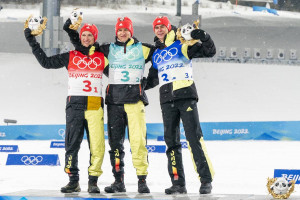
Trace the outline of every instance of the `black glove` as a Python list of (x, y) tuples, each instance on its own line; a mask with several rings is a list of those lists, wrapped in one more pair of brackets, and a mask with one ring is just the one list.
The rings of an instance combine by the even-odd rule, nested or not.
[(191, 32), (191, 37), (194, 39), (200, 39), (202, 41), (206, 41), (208, 38), (208, 36), (204, 30), (198, 29), (196, 29)]
[(67, 33), (68, 32), (71, 30), (69, 27), (72, 23), (70, 19), (71, 18), (68, 18), (65, 23), (63, 27), (63, 31), (64, 29)]
[(143, 77), (141, 83), (142, 89), (144, 90), (147, 85), (147, 78), (145, 77)]
[(37, 43), (35, 36), (34, 37), (31, 33), (31, 29), (27, 28), (24, 30), (24, 34), (26, 39), (31, 47), (35, 46)]

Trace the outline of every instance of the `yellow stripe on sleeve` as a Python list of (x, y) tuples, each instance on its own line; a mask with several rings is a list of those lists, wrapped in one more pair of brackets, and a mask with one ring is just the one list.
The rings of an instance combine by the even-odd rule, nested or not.
[(145, 46), (142, 46), (144, 58), (146, 60), (148, 57), (150, 52), (150, 48)]
[(189, 60), (190, 60), (188, 56), (188, 45), (187, 44), (183, 44), (181, 50), (184, 56)]
[(105, 63), (104, 67), (108, 66), (109, 64), (109, 63), (108, 59), (104, 56)]

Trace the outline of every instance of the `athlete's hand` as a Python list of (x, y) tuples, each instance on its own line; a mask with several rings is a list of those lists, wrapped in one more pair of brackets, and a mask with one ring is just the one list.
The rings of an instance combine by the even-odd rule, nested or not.
[(70, 31), (69, 26), (72, 25), (70, 18), (68, 18), (65, 23), (63, 27), (63, 31), (64, 29), (67, 33), (69, 29)]
[(202, 41), (206, 41), (208, 39), (207, 36), (206, 32), (204, 30), (200, 29), (196, 29), (191, 32), (191, 37), (194, 39), (200, 39)]
[(24, 30), (24, 34), (27, 41), (32, 48), (37, 42), (35, 36), (34, 36), (30, 33), (32, 32), (31, 29), (27, 28)]

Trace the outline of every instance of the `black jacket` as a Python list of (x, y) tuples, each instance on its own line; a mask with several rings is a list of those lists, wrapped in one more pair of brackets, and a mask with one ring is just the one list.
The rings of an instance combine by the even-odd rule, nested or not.
[[(194, 82), (190, 85), (179, 89), (173, 90), (173, 86), (174, 82), (163, 85), (159, 88), (160, 93), (160, 102), (161, 104), (178, 100), (183, 99), (194, 99), (198, 101), (198, 96), (196, 87)], [(203, 43), (197, 43), (187, 48), (187, 54), (190, 59), (194, 58), (198, 58), (211, 57), (215, 55), (216, 49), (214, 43), (209, 34), (206, 34), (205, 38), (201, 42)], [(154, 38), (155, 46), (156, 48), (163, 49), (172, 44), (176, 41), (176, 34), (177, 28), (172, 25), (172, 30), (166, 35), (163, 43), (156, 37)], [(158, 85), (159, 83), (158, 75), (158, 71), (152, 66), (149, 70), (149, 74), (147, 78), (147, 84), (144, 90), (150, 89)], [(197, 37), (193, 39), (198, 39)]]
[[(148, 100), (146, 94), (144, 90), (144, 81), (142, 80), (140, 84), (108, 84), (106, 90), (105, 104), (123, 104), (136, 103), (140, 100), (144, 102), (145, 105), (148, 105)], [(75, 49), (80, 49), (84, 48), (80, 43), (79, 39), (79, 35), (77, 31), (72, 30), (68, 28), (70, 22), (67, 21), (64, 26), (64, 29), (68, 34), (72, 43), (75, 47)], [(153, 52), (154, 52), (155, 48), (153, 45), (142, 43), (142, 46), (145, 51), (147, 55), (144, 55), (145, 59), (145, 63), (151, 60)], [(104, 44), (100, 45), (97, 43), (95, 43), (96, 51), (99, 51), (103, 53), (105, 57), (108, 57), (110, 44)], [(134, 37), (123, 43), (116, 39), (115, 44), (120, 46), (124, 46), (124, 52), (126, 52), (126, 46), (132, 44), (130, 43), (135, 43), (140, 42)], [(104, 70), (104, 74), (108, 77), (109, 75), (109, 66), (106, 66)]]
[[(48, 57), (45, 53), (41, 48), (39, 43), (36, 41), (35, 37), (31, 35), (31, 31), (28, 27), (24, 32), (26, 40), (27, 40), (32, 49), (32, 52), (42, 67), (48, 69), (58, 69), (64, 67), (68, 70), (69, 60), (69, 56), (70, 56), (69, 52), (55, 55), (53, 56)], [(87, 108), (88, 96), (68, 96), (67, 99), (66, 107), (72, 106), (75, 109), (79, 109), (86, 110)], [(80, 52), (84, 54), (88, 56), (88, 51), (85, 52)]]

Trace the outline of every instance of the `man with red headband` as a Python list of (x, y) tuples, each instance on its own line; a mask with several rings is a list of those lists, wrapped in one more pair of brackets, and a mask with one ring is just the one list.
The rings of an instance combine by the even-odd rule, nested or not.
[[(69, 183), (60, 189), (62, 193), (80, 192), (81, 190), (79, 183), (78, 153), (84, 134), (85, 129), (90, 151), (90, 165), (88, 169), (89, 176), (88, 193), (101, 193), (97, 185), (98, 178), (103, 172), (101, 168), (103, 160), (105, 149), (103, 110), (102, 85), (102, 78), (103, 70), (108, 64), (108, 60), (102, 53), (93, 51), (81, 52), (77, 50), (48, 57), (40, 47), (40, 45), (32, 34), (29, 28), (25, 26), (25, 37), (32, 49), (32, 51), (41, 66), (47, 69), (56, 69), (64, 67), (68, 70), (68, 93), (66, 109), (65, 154), (65, 166), (64, 171), (69, 175)], [(98, 28), (94, 25), (85, 24), (81, 29), (80, 34), (80, 40), (82, 45), (88, 48), (94, 47), (93, 46), (98, 36)]]
[[(109, 186), (105, 187), (105, 191), (108, 193), (125, 192), (124, 175), (124, 158), (125, 154), (124, 149), (125, 131), (127, 126), (132, 156), (132, 160), (138, 179), (138, 193), (149, 193), (150, 191), (146, 183), (146, 179), (148, 172), (148, 152), (146, 146), (146, 133), (145, 110), (145, 106), (148, 105), (148, 100), (143, 88), (143, 75), (146, 62), (150, 61), (155, 46), (139, 42), (133, 35), (134, 32), (132, 22), (127, 16), (123, 18), (118, 18), (115, 27), (116, 38), (114, 43), (106, 44), (99, 46), (96, 50), (102, 51), (109, 61), (109, 67), (104, 68), (104, 74), (108, 76), (108, 85), (106, 89), (106, 94), (105, 103), (107, 104), (108, 124), (108, 139), (111, 150), (109, 151), (113, 174), (116, 180)], [(78, 48), (83, 48), (78, 41), (78, 33), (68, 28), (71, 21), (67, 20), (64, 29), (68, 32), (71, 42)]]
[(190, 46), (183, 44), (178, 40), (176, 40), (176, 27), (173, 27), (167, 17), (163, 16), (155, 19), (153, 23), (153, 28), (155, 35), (155, 43), (156, 49), (152, 57), (152, 63), (147, 80), (147, 85), (145, 89), (149, 89), (159, 84), (160, 88), (160, 101), (164, 126), (164, 138), (167, 146), (168, 170), (172, 183), (172, 187), (166, 189), (165, 194), (183, 193), (187, 192), (185, 185), (185, 178), (182, 160), (182, 152), (180, 140), (180, 118), (182, 121), (186, 138), (191, 152), (196, 171), (199, 175), (201, 186), (199, 192), (203, 194), (211, 193), (212, 188), (211, 183), (213, 179), (214, 172), (206, 151), (203, 138), (203, 134), (200, 126), (197, 105), (198, 97), (196, 88), (193, 79), (191, 58), (211, 57), (215, 55), (216, 51), (214, 43), (209, 35), (204, 31), (200, 29), (196, 29), (191, 32), (191, 38), (202, 41)]

